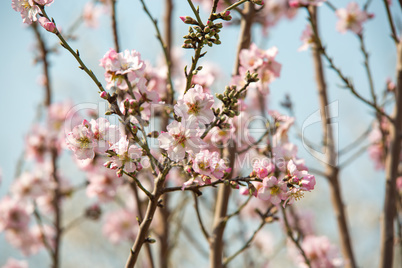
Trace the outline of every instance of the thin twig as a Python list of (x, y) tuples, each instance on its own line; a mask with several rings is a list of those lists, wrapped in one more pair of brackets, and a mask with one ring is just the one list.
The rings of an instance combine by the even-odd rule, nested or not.
[(286, 210), (281, 206), (282, 212), (287, 234), (290, 239), (292, 240), (295, 245), (299, 250), (304, 259), (305, 262), (307, 266), (311, 268), (310, 260), (308, 258), (302, 247), (297, 239), (293, 237), (293, 233), (289, 224), (288, 221), (286, 214)]
[(117, 0), (112, 0), (111, 2), (112, 9), (111, 16), (112, 22), (112, 26), (114, 41), (115, 51), (120, 52), (119, 40), (118, 36), (117, 23), (116, 6)]
[[(242, 247), (238, 250), (232, 255), (224, 259), (223, 264), (224, 267), (231, 261), (240, 254), (244, 251), (250, 247), (252, 242), (258, 233), (263, 227), (267, 222), (264, 217), (262, 217), (261, 222), (257, 229), (253, 232), (252, 236), (248, 239), (244, 246)], [(268, 213), (269, 211), (271, 209), (268, 209)]]
[[(316, 40), (317, 48), (327, 61), (329, 64), (331, 69), (333, 69), (344, 83), (346, 88), (349, 88), (352, 94), (365, 103), (373, 108), (380, 114), (384, 116), (390, 121), (394, 120), (379, 107), (359, 94), (356, 90), (353, 83), (352, 83), (350, 79), (346, 77), (340, 69), (334, 64), (333, 60), (328, 54), (325, 48), (324, 48), (316, 30), (315, 27), (312, 27), (313, 28), (314, 36)], [(309, 11), (309, 17), (310, 23), (314, 26), (314, 24), (313, 20)]]
[[(66, 41), (57, 28), (56, 26), (55, 29), (55, 34), (59, 39), (61, 41), (61, 45), (71, 53), (80, 65), (80, 69), (84, 70), (91, 78), (95, 83), (98, 87), (101, 92), (105, 91), (105, 90), (95, 75), (92, 70), (88, 69), (87, 67), (81, 59), (78, 50), (75, 52)], [(43, 16), (50, 20), (54, 22), (54, 20), (49, 18), (43, 6), (38, 5), (41, 10)]]
[(392, 38), (395, 42), (397, 45), (399, 42), (398, 35), (397, 35), (393, 20), (392, 15), (389, 8), (388, 2), (387, 0), (383, 0), (384, 5), (386, 10), (387, 16), (388, 21), (391, 29), (391, 36)]
[(172, 65), (169, 53), (168, 48), (163, 39), (159, 29), (157, 20), (153, 18), (144, 1), (145, 0), (140, 0), (141, 3), (145, 12), (148, 16), (152, 22), (156, 31), (156, 36), (160, 43), (162, 47), (164, 55), (167, 65), (167, 78), (169, 85), (168, 103), (172, 103), (173, 102), (174, 94), (174, 87), (172, 79), (171, 68)]
[(192, 0), (187, 0), (187, 1), (189, 4), (193, 12), (196, 17), (198, 23), (201, 28), (204, 28), (204, 25), (199, 15), (198, 8), (197, 10), (192, 2)]
[(50, 255), (51, 258), (53, 258), (54, 252), (52, 248), (49, 243), (44, 231), (44, 227), (42, 219), (36, 206), (36, 204), (34, 204), (34, 215), (40, 230), (41, 236), (43, 242), (45, 247)]
[(198, 198), (197, 194), (193, 192), (194, 205), (197, 217), (197, 219), (203, 234), (207, 241), (208, 241), (210, 236), (205, 227), (202, 220), (202, 216), (201, 218), (198, 202)]
[(153, 197), (153, 196), (141, 183), (136, 177), (136, 176), (129, 173), (125, 171), (123, 171), (124, 173), (125, 174), (130, 177), (133, 181), (138, 187), (139, 188), (146, 194), (149, 199), (152, 199)]

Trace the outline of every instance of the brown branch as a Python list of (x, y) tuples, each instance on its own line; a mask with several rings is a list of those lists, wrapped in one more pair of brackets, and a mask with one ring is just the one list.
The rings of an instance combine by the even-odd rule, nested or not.
[[(229, 198), (231, 190), (230, 185), (223, 185), (219, 187), (216, 203), (215, 212), (212, 232), (210, 242), (210, 268), (219, 268), (223, 267), (222, 259), (223, 255), (223, 235), (227, 221), (222, 221), (221, 219), (226, 217)], [(248, 1), (244, 6), (243, 16), (241, 20), (240, 35), (239, 41), (233, 73), (234, 75), (238, 74), (239, 64), (239, 54), (241, 50), (249, 47), (251, 42), (251, 29), (253, 22), (254, 12), (254, 4)], [(232, 169), (229, 178), (231, 178), (234, 166), (236, 147), (234, 144), (225, 148), (224, 153), (224, 158), (229, 159), (230, 167)]]
[[(140, 221), (143, 221), (143, 214), (141, 206), (141, 201), (139, 198), (139, 196), (137, 186), (135, 183), (131, 183), (129, 184), (133, 192), (137, 209)], [(146, 243), (145, 248), (146, 246), (146, 252), (148, 260), (150, 267), (154, 267), (154, 263), (151, 249), (149, 243)]]
[(397, 45), (399, 42), (398, 35), (397, 35), (393, 20), (389, 7), (388, 2), (387, 0), (383, 0), (384, 5), (386, 10), (387, 16), (388, 21), (391, 29), (391, 36), (392, 38), (395, 42)]
[(112, 0), (111, 2), (112, 9), (111, 16), (112, 22), (112, 26), (114, 42), (115, 51), (120, 52), (119, 40), (118, 36), (117, 25), (116, 6), (117, 0)]
[(135, 241), (130, 251), (130, 253), (126, 263), (126, 268), (133, 268), (136, 263), (141, 249), (145, 242), (147, 244), (147, 239), (148, 231), (153, 219), (154, 215), (159, 204), (159, 199), (163, 193), (163, 189), (166, 176), (170, 169), (169, 164), (166, 160), (163, 166), (165, 167), (159, 174), (157, 178), (155, 178), (155, 184), (154, 189), (152, 194), (153, 198), (148, 201), (147, 209), (144, 217), (139, 227), (139, 230)]
[(299, 242), (299, 240), (294, 237), (286, 215), (286, 210), (281, 206), (280, 206), (282, 210), (283, 216), (284, 221), (287, 235), (299, 250), (304, 259), (306, 265), (311, 268), (310, 260), (308, 258), (306, 254), (301, 246)]
[(337, 219), (338, 227), (338, 231), (341, 238), (341, 248), (345, 259), (346, 267), (356, 267), (355, 260), (352, 248), (347, 221), (346, 212), (342, 201), (341, 188), (339, 184), (339, 169), (336, 165), (338, 156), (335, 150), (335, 146), (331, 124), (331, 117), (327, 108), (329, 104), (327, 94), (327, 88), (325, 80), (321, 54), (322, 51), (320, 42), (318, 42), (319, 38), (318, 24), (317, 19), (317, 7), (310, 7), (309, 11), (313, 30), (317, 38), (312, 51), (314, 63), (316, 80), (319, 96), (322, 127), (323, 132), (324, 146), (327, 158), (326, 161), (326, 174), (330, 183), (331, 197)]
[(261, 222), (257, 229), (253, 232), (252, 236), (247, 240), (243, 247), (242, 247), (238, 250), (232, 255), (226, 258), (225, 259), (223, 265), (225, 266), (236, 257), (250, 247), (251, 244), (258, 233), (267, 222), (266, 223), (265, 219), (261, 219)]
[(255, 10), (254, 9), (254, 4), (249, 2), (248, 2), (244, 4), (243, 15), (244, 13), (244, 15), (241, 20), (240, 24), (239, 41), (236, 56), (235, 63), (233, 71), (233, 75), (237, 75), (239, 72), (239, 66), (240, 62), (239, 58), (241, 50), (249, 48), (251, 41), (251, 28), (253, 23)]
[(198, 197), (196, 193), (194, 192), (193, 191), (194, 205), (197, 217), (197, 219), (203, 234), (207, 241), (208, 241), (210, 236), (207, 231), (204, 224), (203, 223), (199, 208), (198, 201)]
[(399, 42), (397, 49), (397, 85), (395, 91), (396, 97), (393, 115), (394, 120), (390, 125), (389, 140), (390, 138), (389, 149), (386, 156), (386, 162), (385, 166), (386, 174), (385, 197), (381, 228), (381, 246), (380, 267), (385, 268), (392, 267), (394, 246), (394, 220), (396, 212), (396, 179), (398, 175), (398, 166), (400, 162), (401, 145), (402, 137), (402, 42)]
[(32, 26), (32, 30), (33, 28), (39, 46), (40, 52), (40, 58), (43, 64), (43, 76), (44, 74), (46, 80), (44, 85), (45, 89), (45, 93), (44, 106), (49, 107), (51, 103), (52, 99), (50, 80), (49, 68), (48, 57), (48, 51), (41, 35), (38, 28), (37, 23), (33, 23)]
[[(159, 211), (160, 221), (156, 226), (155, 231), (158, 235), (160, 243), (159, 252), (159, 266), (162, 268), (169, 268), (169, 259), (174, 243), (170, 237), (170, 225), (169, 221), (171, 217), (172, 213), (169, 207), (169, 195), (165, 195), (163, 201), (163, 207), (161, 207)], [(165, 53), (165, 60), (167, 68), (167, 79), (168, 79), (166, 95), (166, 102), (168, 105), (172, 105), (174, 101), (174, 93), (171, 75), (173, 67), (171, 49), (172, 51), (172, 36), (173, 26), (172, 22), (173, 4), (173, 0), (165, 0), (164, 27), (164, 42), (161, 41), (162, 37), (160, 37), (160, 41)], [(169, 123), (169, 116), (168, 112), (163, 112), (161, 116), (161, 130), (166, 130), (166, 128)]]

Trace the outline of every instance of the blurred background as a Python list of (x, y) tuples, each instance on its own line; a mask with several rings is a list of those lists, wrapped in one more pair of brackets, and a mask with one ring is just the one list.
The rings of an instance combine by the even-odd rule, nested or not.
[[(0, 1), (1, 28), (0, 57), (2, 63), (0, 75), (1, 86), (0, 109), (2, 124), (0, 135), (1, 148), (0, 161), (2, 180), (0, 187), (0, 198), (7, 194), (9, 187), (15, 176), (17, 168), (29, 169), (29, 164), (18, 165), (24, 150), (24, 141), (37, 117), (37, 112), (42, 104), (44, 93), (39, 81), (42, 69), (40, 65), (34, 65), (35, 41), (33, 31), (22, 23), (20, 15), (11, 8), (11, 1)], [(291, 96), (298, 126), (319, 109), (318, 99), (310, 50), (297, 52), (301, 45), (300, 36), (307, 23), (307, 13), (301, 9), (293, 19), (282, 19), (263, 36), (261, 26), (253, 27), (253, 40), (262, 50), (276, 45), (280, 51), (276, 60), (282, 64), (282, 76), (270, 85), (269, 108), (287, 113), (280, 105), (287, 93)], [(352, 156), (360, 147), (340, 158), (340, 163), (349, 162), (340, 174), (342, 193), (347, 211), (353, 246), (359, 267), (376, 267), (379, 259), (379, 226), (384, 194), (384, 172), (376, 170), (367, 153)], [(62, 247), (62, 267), (122, 267), (125, 262), (130, 244), (126, 242), (113, 247), (105, 238), (99, 236), (101, 224), (92, 222), (84, 222), (81, 227), (73, 230), (66, 237)], [(353, 79), (357, 89), (363, 96), (369, 96), (369, 89), (358, 39), (350, 32), (343, 34), (337, 32), (335, 27), (337, 19), (333, 11), (324, 5), (319, 8), (320, 31), (324, 45), (345, 74)], [(364, 24), (364, 32), (377, 95), (385, 89), (387, 77), (395, 81), (395, 63), (396, 53), (382, 1), (372, 1), (368, 10), (376, 16)], [(156, 39), (154, 29), (137, 0), (119, 0), (117, 5), (118, 23), (121, 50), (134, 49), (140, 52), (143, 59), (155, 64), (161, 57), (160, 45)], [(340, 87), (341, 82), (332, 70), (326, 69), (325, 74), (328, 82), (329, 100), (337, 103), (339, 114), (334, 120), (338, 125), (338, 147), (342, 149), (364, 133), (372, 122), (374, 115), (371, 109), (351, 95), (349, 91)], [(76, 60), (66, 51), (60, 48), (58, 54), (52, 54), (50, 58), (54, 101), (72, 100), (74, 104), (99, 102), (97, 88), (85, 73), (79, 69)], [(74, 35), (78, 38), (70, 43), (73, 48), (79, 49), (82, 58), (102, 82), (103, 70), (98, 61), (113, 45), (109, 15), (101, 14), (98, 28), (92, 29), (80, 24)], [(317, 235), (326, 235), (335, 245), (340, 243), (326, 179), (316, 175), (317, 181), (316, 188), (295, 205), (299, 208), (314, 213), (314, 224)], [(218, 67), (221, 73), (213, 87), (216, 92), (223, 91), (225, 85), (229, 83), (235, 57), (239, 26), (223, 27), (220, 45), (209, 48), (206, 57), (201, 60), (201, 65), (211, 62)], [(62, 1), (56, 0), (47, 10), (49, 16), (54, 17), (59, 27), (68, 28), (81, 14), (86, 1), (78, 0)], [(272, 251), (266, 255), (273, 256), (270, 267), (293, 267), (294, 265), (287, 257), (286, 247), (281, 244), (281, 228), (276, 224), (270, 224), (263, 229), (272, 234)], [(187, 249), (184, 240), (181, 247), (173, 253), (178, 267), (207, 267), (208, 261), (194, 249)], [(192, 14), (186, 1), (176, 1), (174, 12), (174, 47), (180, 47), (188, 28), (178, 17)], [(72, 161), (70, 152), (65, 152), (62, 157), (60, 167), (64, 176), (75, 184), (86, 179)], [(319, 162), (304, 148), (296, 134), (300, 129), (294, 128), (290, 139), (298, 145), (299, 156), (305, 158), (308, 167), (323, 170)], [(64, 218), (73, 217), (81, 208), (81, 204), (90, 204), (84, 193), (74, 197), (66, 203)], [(9, 256), (20, 259), (24, 257), (5, 241), (4, 235), (0, 233), (0, 267)], [(42, 251), (29, 259), (30, 267), (48, 267), (49, 260), (46, 252)], [(321, 123), (317, 123), (307, 127), (304, 133), (309, 140), (321, 142)], [(163, 0), (154, 0), (147, 3), (154, 17), (162, 18)], [(397, 27), (401, 25), (400, 8), (396, 0), (392, 2), (391, 11), (397, 19)], [(55, 45), (58, 41), (55, 36), (40, 29), (48, 45)], [(191, 51), (184, 51), (183, 60), (190, 65)], [(345, 7), (349, 1), (339, 0), (333, 2), (338, 7)], [(228, 239), (236, 227), (231, 226), (226, 232)], [(191, 222), (192, 212), (183, 216)], [(202, 19), (208, 14), (201, 8)], [(243, 267), (234, 260), (233, 267)], [(357, 1), (361, 7), (366, 1)], [(208, 249), (206, 242), (202, 241), (204, 248)], [(369, 144), (367, 139), (362, 146)]]

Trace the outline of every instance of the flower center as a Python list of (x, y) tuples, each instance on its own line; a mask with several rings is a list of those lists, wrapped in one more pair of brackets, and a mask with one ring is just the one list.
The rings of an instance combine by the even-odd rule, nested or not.
[(277, 195), (279, 193), (280, 189), (279, 187), (275, 185), (275, 187), (274, 185), (271, 189), (271, 195)]
[(197, 102), (195, 103), (187, 103), (188, 109), (188, 113), (193, 114), (198, 114), (200, 110), (199, 104)]
[(187, 138), (182, 134), (177, 134), (173, 135), (174, 138), (177, 143), (178, 144), (182, 144), (184, 147), (184, 144)]
[(31, 7), (31, 6), (28, 1), (29, 0), (25, 0), (25, 2), (24, 0), (22, 4), (21, 4), (24, 8), (25, 9), (30, 9)]
[(91, 147), (90, 145), (91, 143), (89, 138), (87, 137), (83, 137), (78, 140), (80, 144), (80, 146), (82, 149), (86, 149)]
[(348, 14), (347, 18), (346, 19), (346, 23), (349, 27), (350, 26), (356, 23), (357, 21), (355, 14)]

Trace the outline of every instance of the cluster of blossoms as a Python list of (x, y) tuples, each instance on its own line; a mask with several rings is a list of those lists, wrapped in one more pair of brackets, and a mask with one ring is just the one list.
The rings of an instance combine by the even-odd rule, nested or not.
[(215, 118), (214, 114), (211, 109), (214, 102), (213, 96), (208, 93), (204, 93), (202, 86), (196, 84), (195, 87), (191, 88), (185, 93), (183, 97), (179, 99), (177, 103), (174, 107), (175, 115), (181, 118), (181, 122), (174, 121), (167, 126), (167, 132), (162, 132), (158, 138), (160, 148), (166, 150), (170, 159), (174, 161), (179, 161), (184, 159), (187, 152), (191, 157), (201, 149), (207, 145), (200, 138), (203, 132), (200, 128), (200, 125), (206, 125), (211, 123)]
[(241, 50), (239, 57), (240, 62), (239, 71), (239, 75), (234, 77), (234, 81), (242, 80), (248, 71), (257, 73), (259, 80), (256, 84), (256, 86), (263, 95), (267, 95), (269, 92), (269, 84), (273, 82), (273, 81), (280, 76), (281, 64), (276, 61), (275, 58), (278, 52), (278, 48), (273, 47), (265, 51), (259, 49), (253, 42), (249, 49), (245, 49)]
[(360, 35), (363, 29), (362, 24), (369, 19), (374, 17), (374, 15), (363, 10), (361, 10), (356, 2), (350, 2), (346, 8), (341, 8), (336, 11), (336, 15), (339, 19), (337, 26), (337, 30), (342, 33), (344, 33), (348, 30)]
[[(34, 125), (30, 134), (26, 139), (26, 146), (27, 148), (25, 156), (27, 160), (33, 160), (33, 165), (32, 170), (26, 170), (19, 175), (13, 182), (10, 187), (10, 193), (0, 200), (0, 232), (4, 232), (7, 240), (10, 244), (17, 248), (25, 255), (30, 255), (35, 254), (44, 246), (44, 238), (50, 246), (54, 245), (55, 230), (51, 225), (45, 224), (41, 227), (30, 223), (35, 210), (51, 216), (54, 212), (55, 189), (60, 192), (59, 201), (61, 203), (71, 190), (71, 185), (61, 176), (59, 172), (55, 172), (52, 162), (52, 158), (59, 155), (64, 144), (64, 120), (71, 119), (68, 113), (72, 105), (69, 102), (52, 104), (47, 110), (48, 119), (45, 125), (39, 124)], [(10, 266), (13, 264), (17, 265), (17, 261), (10, 260), (5, 267)], [(57, 181), (53, 178), (57, 176)]]
[(23, 23), (30, 24), (35, 21), (39, 21), (40, 25), (48, 31), (51, 32), (55, 32), (56, 27), (54, 23), (50, 21), (46, 18), (41, 16), (40, 15), (38, 19), (38, 15), (40, 11), (40, 9), (38, 5), (43, 6), (48, 6), (54, 1), (52, 0), (12, 0), (12, 8), (16, 11), (21, 13), (21, 16), (23, 20)]
[(68, 133), (66, 140), (66, 143), (69, 149), (73, 151), (77, 159), (81, 160), (90, 159), (94, 158), (96, 152), (103, 153), (111, 147), (116, 141), (119, 136), (119, 131), (117, 127), (110, 124), (108, 120), (104, 118), (100, 118), (96, 120), (91, 120), (91, 122), (84, 120), (81, 124), (74, 127), (72, 132)]
[(247, 191), (243, 191), (244, 194), (252, 194), (261, 200), (268, 201), (276, 206), (283, 201), (285, 201), (283, 205), (290, 204), (302, 197), (305, 191), (309, 191), (313, 190), (316, 183), (314, 175), (309, 174), (308, 171), (296, 166), (292, 159), (288, 161), (284, 172), (275, 169), (275, 165), (265, 159), (254, 161), (253, 172), (249, 175), (259, 179), (263, 182), (253, 182), (253, 187)]
[(344, 267), (344, 262), (340, 256), (338, 249), (335, 245), (331, 244), (330, 240), (325, 236), (306, 235), (303, 239), (301, 246), (306, 256), (310, 262), (310, 266), (306, 265), (304, 258), (298, 250), (289, 242), (289, 246), (291, 249), (291, 255), (298, 267), (303, 268), (311, 267), (314, 268), (319, 268), (324, 267), (329, 268)]
[(104, 56), (100, 61), (100, 65), (105, 69), (105, 79), (107, 83), (106, 88), (109, 89), (115, 86), (121, 90), (125, 90), (129, 89), (128, 81), (131, 83), (135, 83), (139, 77), (143, 77), (144, 72), (145, 68), (145, 63), (141, 59), (140, 53), (134, 50), (130, 51), (126, 50), (123, 52), (117, 53), (112, 47)]

